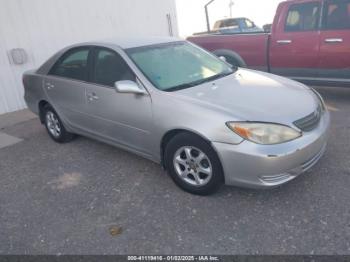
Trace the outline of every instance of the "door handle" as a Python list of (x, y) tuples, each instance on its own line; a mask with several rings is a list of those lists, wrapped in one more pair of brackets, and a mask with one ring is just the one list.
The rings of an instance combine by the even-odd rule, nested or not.
[(325, 42), (328, 43), (342, 43), (343, 41), (343, 39), (341, 38), (329, 38), (325, 39)]
[(292, 42), (292, 40), (277, 40), (276, 42), (281, 45), (291, 44)]
[(54, 88), (54, 85), (50, 83), (46, 83), (46, 87), (49, 91), (50, 90)]
[(100, 98), (95, 94), (97, 93), (92, 92), (94, 93), (88, 93), (87, 96), (88, 100), (91, 101), (97, 100)]

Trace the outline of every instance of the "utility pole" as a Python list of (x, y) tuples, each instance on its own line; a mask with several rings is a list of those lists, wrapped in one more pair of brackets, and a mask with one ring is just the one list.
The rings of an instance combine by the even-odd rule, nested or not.
[(207, 28), (208, 34), (210, 31), (210, 23), (209, 18), (208, 7), (211, 3), (215, 1), (216, 0), (212, 0), (208, 2), (205, 6), (205, 12), (206, 16)]

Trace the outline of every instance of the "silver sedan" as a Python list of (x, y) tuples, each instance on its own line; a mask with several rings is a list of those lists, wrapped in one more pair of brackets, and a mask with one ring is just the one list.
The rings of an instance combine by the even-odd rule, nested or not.
[(151, 38), (147, 39), (122, 39), (103, 42), (91, 42), (68, 47), (58, 52), (38, 69), (25, 73), (23, 77), (26, 103), (31, 110), (38, 115), (53, 140), (60, 143), (69, 142), (77, 134), (93, 138), (129, 151), (161, 164), (168, 172), (176, 184), (186, 191), (196, 194), (205, 195), (213, 193), (223, 184), (255, 188), (271, 188), (288, 182), (310, 168), (321, 158), (326, 148), (330, 117), (322, 98), (316, 91), (300, 83), (267, 73), (232, 67), (220, 59), (198, 47), (183, 40), (171, 38)]

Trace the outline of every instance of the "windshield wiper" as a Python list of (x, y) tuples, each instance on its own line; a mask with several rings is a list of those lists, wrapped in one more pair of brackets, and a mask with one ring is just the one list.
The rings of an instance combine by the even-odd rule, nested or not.
[(171, 91), (176, 91), (188, 88), (193, 87), (197, 85), (198, 85), (197, 82), (196, 80), (196, 82), (188, 83), (183, 84), (169, 88), (163, 91), (173, 92)]
[(208, 82), (218, 79), (219, 79), (232, 74), (234, 72), (230, 71), (232, 72), (223, 72), (207, 78), (200, 80), (196, 82), (196, 85), (198, 85)]
[(220, 73), (210, 77), (199, 80), (193, 82), (187, 83), (172, 87), (168, 89), (164, 90), (169, 92), (176, 91), (192, 87), (208, 82), (225, 77), (234, 73), (234, 71), (229, 71), (231, 72), (226, 72)]

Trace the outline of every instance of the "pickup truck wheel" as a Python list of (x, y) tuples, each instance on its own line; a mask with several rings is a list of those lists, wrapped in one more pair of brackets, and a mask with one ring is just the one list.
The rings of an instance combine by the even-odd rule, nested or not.
[(247, 66), (243, 59), (236, 53), (233, 51), (224, 49), (220, 49), (213, 52), (213, 54), (214, 54), (219, 57), (224, 57), (226, 60), (226, 62), (234, 66), (239, 67), (246, 68)]

